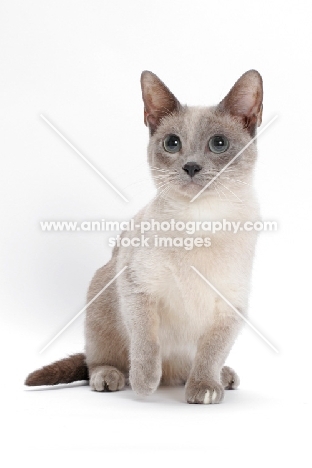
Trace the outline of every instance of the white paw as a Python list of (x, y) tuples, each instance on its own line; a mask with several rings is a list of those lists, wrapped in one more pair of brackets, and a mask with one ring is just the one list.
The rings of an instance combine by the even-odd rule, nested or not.
[(203, 403), (206, 404), (210, 404), (215, 403), (218, 397), (218, 394), (216, 390), (207, 390), (205, 394)]
[(186, 383), (186, 399), (188, 403), (195, 404), (215, 404), (220, 403), (223, 399), (224, 394), (224, 390), (222, 385), (215, 381), (206, 381), (200, 382), (191, 380)]

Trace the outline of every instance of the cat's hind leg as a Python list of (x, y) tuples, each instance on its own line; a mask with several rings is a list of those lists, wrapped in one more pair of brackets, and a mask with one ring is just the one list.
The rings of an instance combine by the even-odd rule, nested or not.
[(236, 373), (233, 369), (227, 366), (223, 366), (222, 370), (221, 371), (221, 382), (224, 388), (228, 390), (229, 389), (235, 389), (239, 386), (240, 382), (239, 376)]
[[(125, 386), (129, 371), (129, 356), (127, 332), (123, 325), (119, 312), (116, 287), (115, 283), (111, 284), (109, 288), (99, 295), (102, 289), (116, 275), (114, 262), (112, 259), (108, 264), (98, 270), (95, 274), (92, 280), (89, 288), (87, 301), (91, 303), (87, 309), (85, 325), (86, 350), (86, 363), (88, 368), (89, 378), (89, 384), (91, 389), (99, 392), (120, 390)], [(99, 297), (94, 300), (95, 295)]]
[(100, 392), (107, 391), (111, 391), (111, 392), (120, 390), (125, 387), (126, 381), (124, 374), (114, 367), (112, 366), (104, 365), (102, 366), (98, 366), (92, 369), (90, 373), (90, 379), (89, 383), (92, 390)]

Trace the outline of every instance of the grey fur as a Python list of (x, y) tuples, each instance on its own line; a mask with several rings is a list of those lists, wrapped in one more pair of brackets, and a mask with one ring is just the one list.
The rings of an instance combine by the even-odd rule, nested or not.
[[(222, 233), (214, 236), (211, 248), (204, 251), (197, 249), (187, 252), (178, 248), (120, 248), (115, 250), (111, 262), (96, 273), (90, 287), (89, 299), (122, 268), (128, 264), (128, 270), (112, 285), (109, 293), (97, 299), (88, 310), (86, 324), (86, 356), (91, 375), (98, 372), (94, 366), (106, 364), (114, 365), (129, 374), (131, 386), (139, 394), (146, 395), (155, 391), (161, 381), (167, 384), (186, 383), (186, 400), (190, 403), (219, 403), (223, 397), (223, 388), (236, 388), (240, 380), (230, 368), (222, 367), (242, 325), (239, 317), (199, 279), (189, 267), (193, 264), (214, 283), (234, 305), (246, 314), (251, 267), (256, 238), (255, 233)], [(152, 122), (148, 152), (152, 175), (157, 183), (159, 175), (170, 184), (167, 193), (155, 198), (136, 216), (135, 221), (154, 219), (165, 220), (172, 218), (183, 220), (199, 219), (204, 216), (240, 220), (253, 220), (258, 218), (258, 208), (251, 186), (253, 169), (256, 158), (256, 145), (252, 144), (231, 166), (232, 170), (221, 175), (219, 181), (213, 184), (191, 205), (189, 200), (250, 140), (252, 133), (247, 124), (261, 118), (262, 102), (254, 103), (253, 95), (262, 96), (262, 83), (260, 75), (252, 70), (241, 78), (236, 86), (244, 103), (235, 95), (235, 87), (230, 91), (231, 99), (225, 100), (218, 106), (209, 108), (183, 107), (155, 75), (147, 71), (142, 74), (142, 88), (145, 107), (145, 124)], [(226, 135), (230, 141), (230, 149), (220, 156), (208, 153), (207, 142), (211, 136), (219, 133)], [(164, 137), (171, 133), (178, 135), (183, 143), (179, 154), (167, 154), (163, 146)], [(220, 201), (218, 189), (220, 181), (245, 201), (241, 203), (234, 199)], [(194, 177), (194, 183), (181, 167), (190, 160), (199, 163), (204, 169)], [(184, 293), (193, 288), (193, 297)], [(248, 115), (248, 102), (253, 114)], [(241, 102), (244, 112), (239, 107)], [(137, 236), (136, 232), (129, 235)]]
[[(138, 394), (147, 395), (155, 391), (159, 384), (186, 384), (186, 400), (190, 403), (220, 403), (225, 389), (237, 388), (240, 380), (233, 370), (223, 365), (242, 326), (242, 320), (190, 267), (195, 266), (242, 314), (246, 315), (252, 264), (256, 240), (256, 232), (239, 231), (235, 234), (221, 231), (210, 235), (212, 244), (210, 248), (196, 247), (188, 251), (178, 247), (120, 247), (114, 249), (111, 260), (96, 272), (91, 282), (88, 294), (88, 302), (126, 265), (128, 269), (102, 294), (88, 307), (85, 325), (86, 356), (91, 388), (97, 391), (122, 389), (128, 377), (132, 387)], [(150, 131), (148, 154), (152, 177), (158, 185), (165, 184), (165, 190), (159, 188), (157, 196), (135, 216), (135, 223), (153, 218), (159, 221), (174, 219), (178, 221), (219, 220), (224, 218), (230, 221), (253, 221), (259, 219), (259, 210), (252, 186), (253, 172), (257, 154), (256, 144), (252, 143), (235, 162), (192, 203), (191, 199), (250, 141), (257, 125), (261, 124), (262, 102), (262, 81), (259, 73), (253, 70), (244, 74), (221, 103), (213, 107), (183, 107), (165, 85), (152, 72), (143, 72), (141, 81), (144, 104), (144, 120)], [(229, 150), (217, 156), (209, 150), (208, 141), (215, 134), (224, 134), (230, 142)], [(178, 135), (182, 143), (182, 149), (174, 155), (165, 151), (163, 141), (168, 134)], [(184, 164), (191, 161), (203, 167), (192, 179), (183, 169)], [(167, 232), (165, 237), (190, 236), (183, 232)], [(140, 232), (126, 232), (128, 237), (140, 237)], [(205, 232), (196, 232), (193, 237), (206, 236)]]

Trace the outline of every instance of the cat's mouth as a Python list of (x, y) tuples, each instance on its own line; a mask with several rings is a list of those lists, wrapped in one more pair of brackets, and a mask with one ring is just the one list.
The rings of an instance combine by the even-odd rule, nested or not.
[(192, 178), (189, 182), (191, 185), (202, 186), (203, 184), (201, 180), (194, 180), (194, 178)]
[(168, 181), (165, 185), (160, 188), (160, 191), (170, 187), (175, 191), (181, 194), (187, 195), (192, 197), (202, 190), (205, 186), (209, 185), (206, 190), (209, 191), (211, 190), (212, 186), (209, 184), (212, 179), (199, 178), (195, 177), (189, 177), (188, 179), (180, 177), (179, 178), (175, 178)]
[(183, 187), (189, 188), (202, 187), (206, 185), (211, 181), (209, 180), (205, 180), (193, 178), (189, 178), (191, 179), (187, 181), (183, 181)]
[[(192, 197), (202, 190), (209, 182), (208, 180), (204, 180), (193, 178), (188, 181), (181, 181), (181, 182), (178, 186), (178, 191), (184, 193), (184, 194)], [(209, 190), (210, 186), (206, 189)]]

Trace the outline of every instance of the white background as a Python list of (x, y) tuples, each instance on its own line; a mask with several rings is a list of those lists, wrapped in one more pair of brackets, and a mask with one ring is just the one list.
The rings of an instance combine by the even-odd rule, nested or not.
[[(125, 463), (138, 466), (174, 465), (229, 466), (280, 466), (287, 461), (302, 467), (309, 466), (308, 431), (304, 426), (311, 419), (310, 374), (311, 254), (310, 250), (311, 214), (311, 30), (308, 1), (286, 2), (214, 1), (41, 1), (3, 1), (0, 8), (1, 224), (1, 268), (2, 426), (5, 430), (4, 445), (12, 461), (21, 459), (24, 466), (76, 465), (119, 466)], [(278, 233), (261, 234), (256, 255), (250, 304), (250, 320), (279, 350), (278, 356), (247, 326), (236, 344), (228, 361), (241, 376), (241, 388), (236, 392), (227, 392), (222, 406), (186, 405), (182, 388), (162, 389), (148, 399), (140, 399), (129, 389), (117, 394), (96, 394), (83, 385), (30, 391), (22, 386), (26, 374), (39, 366), (83, 349), (83, 315), (40, 356), (38, 351), (83, 307), (88, 284), (95, 270), (111, 257), (106, 235), (99, 233), (45, 233), (40, 231), (39, 220), (129, 219), (154, 193), (145, 162), (148, 134), (144, 125), (139, 78), (142, 70), (149, 69), (157, 74), (183, 103), (198, 105), (215, 105), (229, 90), (239, 76), (251, 67), (260, 71), (264, 81), (264, 124), (277, 114), (278, 118), (258, 140), (259, 156), (255, 180), (264, 218), (279, 221)], [(40, 117), (42, 112), (95, 166), (130, 199), (128, 205), (52, 131)]]

